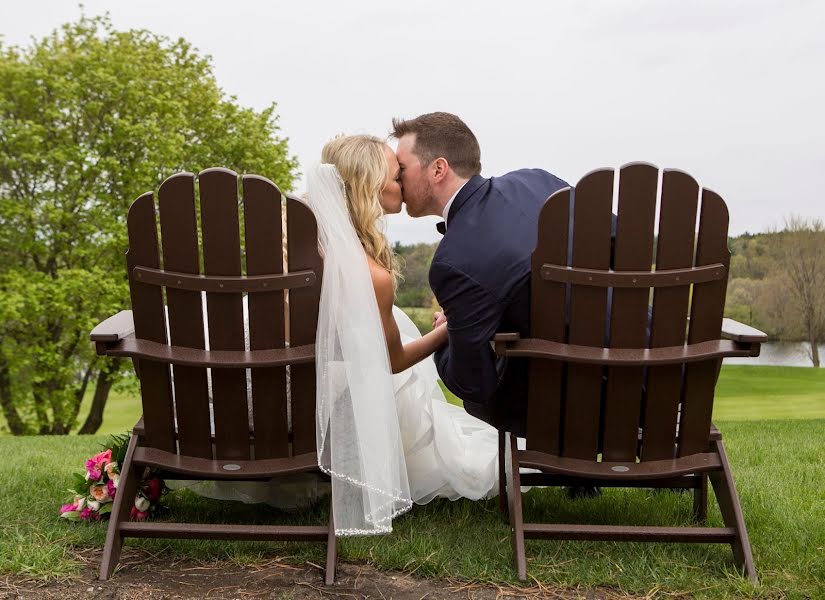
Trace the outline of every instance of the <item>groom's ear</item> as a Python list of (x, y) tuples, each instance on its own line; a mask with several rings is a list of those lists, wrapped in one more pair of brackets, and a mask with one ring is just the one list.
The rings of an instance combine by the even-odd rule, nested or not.
[(450, 168), (446, 158), (440, 157), (434, 160), (432, 164), (432, 171), (434, 182), (438, 182), (443, 180), (446, 176)]

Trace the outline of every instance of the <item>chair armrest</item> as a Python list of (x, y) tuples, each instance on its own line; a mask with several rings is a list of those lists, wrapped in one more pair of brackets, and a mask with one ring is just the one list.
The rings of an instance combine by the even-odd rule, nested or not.
[(508, 342), (517, 342), (520, 338), (520, 333), (497, 333), (490, 342), (495, 354), (502, 356), (505, 354)]
[(722, 329), (721, 334), (723, 338), (729, 339), (737, 342), (750, 343), (762, 343), (768, 340), (768, 335), (761, 331), (741, 323), (732, 319), (724, 318), (722, 324)]
[(497, 333), (494, 337), (493, 341), (497, 343), (500, 342), (510, 342), (517, 341), (521, 338), (519, 333)]
[(94, 342), (116, 342), (133, 334), (135, 330), (133, 318), (133, 314), (131, 310), (124, 310), (108, 318), (96, 326), (92, 331), (90, 335), (90, 340)]

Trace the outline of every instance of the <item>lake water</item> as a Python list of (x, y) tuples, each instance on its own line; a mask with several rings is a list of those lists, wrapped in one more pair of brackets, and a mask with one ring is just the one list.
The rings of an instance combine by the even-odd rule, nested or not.
[[(753, 358), (724, 358), (724, 364), (735, 364), (773, 366), (798, 366), (811, 367), (812, 363), (808, 355), (809, 344), (800, 342), (770, 342), (762, 344), (760, 356)], [(825, 344), (820, 344), (819, 351), (821, 360), (825, 361)]]

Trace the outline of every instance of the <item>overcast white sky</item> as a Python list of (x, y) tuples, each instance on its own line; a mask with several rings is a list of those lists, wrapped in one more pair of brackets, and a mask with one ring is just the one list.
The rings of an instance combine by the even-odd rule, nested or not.
[[(727, 199), (733, 234), (781, 225), (784, 215), (825, 216), (825, 3), (817, 1), (625, 0), (545, 2), (508, 1), (324, 2), (293, 0), (286, 2), (167, 1), (113, 2), (85, 0), (85, 12), (92, 15), (108, 11), (117, 29), (145, 28), (162, 35), (185, 38), (213, 58), (218, 83), (244, 105), (260, 108), (277, 101), (283, 131), (303, 166), (316, 161), (323, 143), (337, 133), (387, 134), (392, 116), (409, 117), (439, 109), (459, 114), (475, 132), (482, 146), (483, 175), (497, 175), (522, 167), (542, 167), (573, 184), (589, 170), (639, 160), (685, 170)], [(6, 43), (22, 45), (81, 14), (76, 2), (28, 0), (0, 3), (0, 31)], [(403, 214), (389, 219), (389, 238), (405, 242), (438, 240), (433, 218), (414, 220)]]

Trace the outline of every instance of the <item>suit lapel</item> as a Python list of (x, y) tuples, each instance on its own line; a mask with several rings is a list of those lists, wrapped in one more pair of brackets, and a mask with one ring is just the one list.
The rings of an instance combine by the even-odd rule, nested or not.
[(479, 175), (476, 175), (471, 178), (458, 193), (451, 206), (448, 216), (448, 223), (452, 221), (456, 215), (466, 203), (483, 185), (489, 181), (489, 180)]

